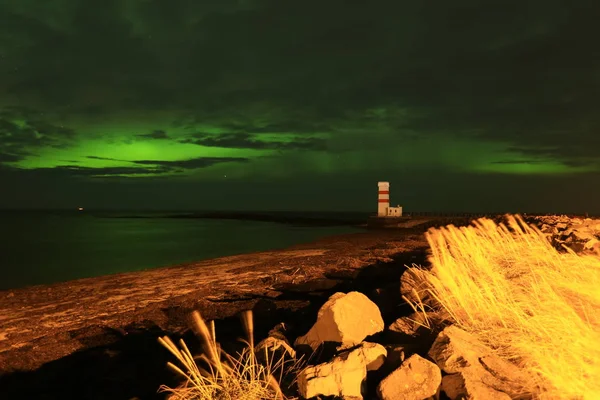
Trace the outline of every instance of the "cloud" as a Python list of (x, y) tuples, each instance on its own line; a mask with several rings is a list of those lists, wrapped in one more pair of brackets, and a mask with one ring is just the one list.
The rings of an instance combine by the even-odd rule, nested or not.
[(37, 149), (48, 147), (61, 148), (68, 147), (73, 141), (76, 136), (75, 131), (63, 125), (52, 123), (44, 119), (44, 114), (27, 108), (11, 107), (0, 108), (0, 163), (7, 162), (16, 162), (20, 161)]
[(6, 153), (4, 152), (0, 152), (0, 166), (4, 163), (11, 163), (20, 161), (26, 157), (23, 155)]
[(110, 157), (92, 156), (87, 156), (85, 157), (89, 159), (100, 160), (115, 161), (119, 161), (130, 162), (125, 160)]
[(133, 163), (143, 165), (156, 165), (170, 170), (179, 169), (196, 169), (209, 167), (218, 164), (223, 163), (240, 162), (245, 163), (249, 161), (249, 158), (233, 157), (200, 157), (191, 159), (170, 161), (156, 160), (140, 160), (132, 161)]
[(90, 156), (86, 156), (86, 158), (99, 160), (118, 161), (143, 165), (153, 165), (162, 166), (170, 168), (175, 167), (179, 168), (192, 169), (208, 167), (219, 163), (238, 162), (248, 162), (249, 158), (235, 157), (201, 157), (183, 160), (126, 160), (108, 157)]
[[(232, 148), (325, 150), (328, 146), (320, 139), (266, 142), (252, 135), (263, 133), (332, 133), (332, 140), (349, 148), (363, 149), (362, 137), (384, 135), (383, 139), (368, 145), (389, 146), (403, 144), (407, 132), (416, 132), (419, 138), (446, 136), (501, 143), (518, 150), (525, 158), (539, 156), (540, 145), (553, 148), (544, 155), (572, 164), (599, 157), (600, 117), (598, 100), (600, 60), (595, 49), (598, 30), (594, 12), (577, 6), (534, 0), (524, 6), (515, 0), (494, 1), (490, 4), (467, 0), (407, 3), (390, 0), (376, 0), (367, 7), (338, 0), (291, 2), (271, 0), (256, 1), (182, 2), (171, 4), (90, 0), (86, 3), (61, 1), (60, 12), (39, 2), (10, 0), (0, 5), (0, 32), (6, 62), (0, 64), (8, 103), (41, 103), (49, 109), (96, 119), (124, 110), (150, 112), (158, 110), (171, 112), (177, 126), (196, 130), (203, 123), (219, 127), (226, 135), (188, 137), (189, 143)], [(365, 116), (365, 110), (386, 109), (386, 113), (375, 118)], [(162, 134), (151, 132), (137, 138), (163, 139)]]
[(212, 147), (233, 148), (242, 149), (265, 150), (327, 150), (327, 143), (325, 139), (309, 137), (309, 138), (296, 137), (287, 141), (281, 140), (261, 140), (257, 135), (253, 135), (246, 133), (227, 133), (219, 134), (198, 133), (191, 135), (191, 138), (181, 140), (181, 143), (190, 143), (203, 146)]
[(58, 166), (53, 168), (42, 168), (37, 170), (42, 172), (45, 171), (55, 174), (62, 174), (74, 177), (94, 177), (113, 176), (132, 175), (163, 174), (169, 172), (167, 168), (150, 168), (128, 167), (104, 167), (96, 168), (77, 166)]
[(502, 160), (498, 161), (494, 161), (489, 164), (510, 165), (528, 164), (533, 165), (538, 164), (542, 164), (546, 163), (542, 160)]
[[(25, 176), (45, 176), (51, 178), (87, 178), (124, 177), (147, 176), (149, 175), (159, 177), (162, 175), (176, 173), (186, 170), (193, 170), (206, 168), (223, 163), (245, 163), (250, 160), (246, 158), (226, 157), (202, 157), (183, 160), (166, 161), (162, 160), (135, 160), (131, 161), (105, 157), (91, 156), (85, 158), (100, 160), (115, 161), (120, 161), (131, 165), (129, 166), (90, 167), (82, 166), (60, 165), (50, 168), (41, 168), (23, 169), (0, 165), (4, 172), (16, 173)], [(12, 162), (13, 159), (9, 154), (4, 161), (4, 154), (0, 152), (0, 161)]]
[(155, 130), (150, 133), (146, 134), (142, 134), (136, 135), (138, 137), (148, 139), (155, 139), (159, 140), (163, 139), (167, 139), (169, 138), (168, 133), (162, 130)]
[(159, 166), (168, 169), (193, 169), (204, 168), (221, 163), (240, 162), (244, 163), (250, 161), (248, 158), (238, 157), (201, 157), (183, 160), (126, 160), (108, 157), (88, 156), (86, 158), (99, 160), (116, 161), (141, 165), (150, 165)]

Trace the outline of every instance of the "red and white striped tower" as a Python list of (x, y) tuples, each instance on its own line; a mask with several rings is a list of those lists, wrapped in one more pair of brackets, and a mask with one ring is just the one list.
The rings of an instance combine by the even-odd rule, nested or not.
[(378, 182), (378, 217), (383, 217), (388, 215), (389, 201), (389, 186), (390, 186), (389, 182)]

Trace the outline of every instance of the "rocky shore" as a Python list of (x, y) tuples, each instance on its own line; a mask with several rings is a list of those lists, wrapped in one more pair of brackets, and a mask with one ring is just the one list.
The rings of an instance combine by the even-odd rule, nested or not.
[(573, 218), (564, 216), (544, 216), (536, 217), (532, 220), (540, 229), (544, 233), (548, 236), (555, 248), (559, 250), (563, 250), (567, 248), (579, 253), (592, 253), (596, 250), (600, 250), (600, 219), (588, 218), (581, 218), (577, 217)]
[[(373, 332), (369, 331), (368, 324), (349, 324), (364, 327), (366, 331), (345, 335), (354, 339), (332, 353), (322, 353), (324, 365), (306, 370), (300, 393), (306, 396), (319, 394), (316, 384), (326, 371), (335, 372), (339, 378), (350, 359), (365, 365), (366, 382), (380, 382), (366, 393), (383, 399), (406, 398), (395, 394), (386, 395), (384, 379), (408, 381), (424, 399), (439, 392), (441, 380), (439, 359), (445, 351), (434, 352), (434, 343), (456, 346), (473, 341), (461, 332), (444, 330), (447, 326), (442, 317), (430, 331), (415, 325), (413, 311), (401, 298), (401, 292), (410, 291), (411, 283), (405, 274), (402, 290), (400, 277), (412, 263), (425, 265), (428, 248), (423, 232), (431, 226), (468, 223), (469, 219), (427, 220), (410, 228), (377, 230), (334, 237), (284, 250), (241, 255), (191, 264), (0, 292), (0, 398), (159, 399), (165, 396), (156, 392), (160, 384), (177, 385), (176, 377), (165, 367), (171, 356), (156, 343), (159, 335), (184, 339), (192, 345), (196, 340), (189, 330), (189, 315), (196, 309), (208, 320), (215, 320), (220, 341), (226, 346), (242, 335), (241, 325), (237, 316), (242, 310), (254, 310), (256, 340), (265, 339), (273, 327), (283, 322), (286, 327), (285, 337), (299, 339), (298, 345), (315, 345), (309, 334), (321, 317), (323, 308), (346, 303), (355, 310), (355, 301), (372, 303)], [(572, 229), (568, 236), (588, 229), (593, 237), (573, 238), (570, 242), (593, 250), (598, 234), (595, 220), (567, 221), (566, 229), (556, 227), (565, 220), (560, 217), (538, 217), (530, 220), (549, 232), (550, 239), (565, 242), (565, 230)], [(320, 395), (342, 395), (348, 390), (348, 399), (365, 391), (355, 384), (351, 389), (338, 388), (339, 392)], [(427, 379), (415, 383), (414, 370)], [(357, 293), (353, 301), (347, 300), (349, 293)], [(477, 347), (484, 356), (488, 354), (485, 348)], [(334, 319), (326, 323), (339, 323)]]
[[(322, 398), (399, 400), (458, 399), (482, 400), (487, 399), (535, 399), (535, 395), (525, 390), (528, 378), (525, 373), (513, 364), (498, 356), (496, 352), (469, 333), (457, 327), (446, 312), (430, 312), (426, 320), (419, 311), (400, 317), (391, 323), (386, 323), (379, 304), (362, 293), (354, 291), (345, 293), (340, 292), (333, 294), (318, 312), (316, 322), (305, 334), (295, 337), (285, 336), (278, 332), (257, 345), (261, 349), (280, 341), (279, 348), (293, 349), (312, 356), (309, 366), (299, 371), (295, 389), (302, 398)], [(574, 218), (563, 216), (539, 216), (526, 219), (528, 223), (538, 227), (558, 250), (600, 256), (600, 219)], [(420, 290), (420, 270), (408, 269), (401, 275), (401, 285), (398, 295), (416, 302), (415, 290)], [(434, 299), (425, 297), (420, 299), (429, 304)], [(290, 353), (288, 357), (298, 357)]]

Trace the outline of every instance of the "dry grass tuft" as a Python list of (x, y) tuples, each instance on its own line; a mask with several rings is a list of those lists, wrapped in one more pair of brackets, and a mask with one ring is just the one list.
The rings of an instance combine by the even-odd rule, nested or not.
[[(558, 253), (537, 228), (527, 225), (520, 216), (507, 216), (507, 223), (498, 225), (488, 219), (478, 219), (472, 226), (459, 228), (452, 226), (428, 231), (427, 238), (432, 250), (431, 261), (432, 269), (424, 274), (429, 292), (460, 327), (472, 333), (496, 350), (498, 354), (520, 366), (531, 379), (527, 389), (539, 399), (600, 399), (600, 255), (578, 255), (572, 252)], [(414, 309), (425, 311), (422, 304), (414, 303)]]
[[(198, 357), (193, 357), (183, 340), (179, 341), (179, 349), (167, 336), (159, 338), (159, 342), (175, 356), (183, 368), (169, 362), (167, 366), (184, 378), (184, 382), (180, 387), (172, 388), (161, 386), (161, 391), (170, 393), (170, 400), (262, 400), (285, 399), (280, 387), (283, 371), (293, 369), (296, 365), (287, 365), (290, 361), (283, 358), (276, 360), (270, 359), (265, 349), (265, 362), (261, 363), (257, 361), (255, 352), (253, 335), (254, 331), (252, 311), (247, 311), (241, 317), (248, 340), (244, 341), (248, 346), (240, 353), (234, 357), (221, 350), (216, 338), (214, 321), (210, 321), (208, 326), (196, 310), (192, 315), (193, 329), (202, 341), (203, 354)], [(280, 372), (279, 380), (274, 375), (275, 371)], [(204, 368), (197, 364), (196, 359), (200, 360)]]

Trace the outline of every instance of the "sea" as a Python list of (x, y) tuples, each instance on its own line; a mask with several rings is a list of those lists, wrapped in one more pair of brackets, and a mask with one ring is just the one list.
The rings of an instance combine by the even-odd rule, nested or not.
[[(285, 248), (297, 244), (310, 242), (324, 237), (362, 231), (358, 228), (347, 221), (358, 218), (358, 213), (318, 213), (321, 218), (338, 218), (340, 222), (324, 226), (228, 219), (174, 218), (175, 212), (155, 212), (109, 211), (95, 212), (70, 210), (66, 211), (0, 211), (0, 290), (6, 290), (99, 276), (195, 262), (208, 259), (239, 254)], [(316, 213), (304, 213), (308, 217), (314, 217)], [(303, 213), (295, 213), (296, 217), (302, 217)]]

